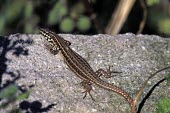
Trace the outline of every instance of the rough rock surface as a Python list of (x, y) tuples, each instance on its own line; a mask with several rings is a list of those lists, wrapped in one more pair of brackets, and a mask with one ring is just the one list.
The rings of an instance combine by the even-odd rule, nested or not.
[[(120, 96), (113, 92), (105, 90), (93, 84), (94, 91), (91, 92), (95, 100), (96, 101), (91, 101), (90, 95), (83, 99), (82, 88), (79, 83), (82, 81), (67, 67), (60, 54), (53, 55), (45, 48), (44, 44), (45, 42), (42, 35), (34, 34), (36, 35), (16, 34), (5, 37), (1, 37), (0, 53), (4, 55), (3, 57), (7, 59), (1, 65), (3, 64), (7, 66), (3, 75), (2, 76), (2, 83), (3, 85), (7, 79), (14, 79), (6, 72), (20, 73), (20, 78), (13, 82), (20, 86), (24, 85), (27, 86), (34, 85), (31, 89), (31, 94), (27, 101), (32, 102), (39, 101), (42, 105), (42, 109), (52, 104), (56, 104), (49, 109), (48, 113), (128, 113), (130, 110), (128, 103)], [(91, 36), (63, 34), (59, 35), (72, 42), (70, 47), (87, 60), (88, 62), (94, 70), (101, 68), (106, 68), (110, 65), (113, 66), (112, 70), (123, 72), (114, 77), (108, 79), (102, 78), (106, 81), (118, 86), (128, 92), (133, 98), (141, 85), (151, 74), (160, 69), (165, 67), (170, 66), (170, 39), (152, 35), (136, 35), (128, 33), (114, 36), (100, 34)], [(161, 97), (170, 97), (170, 88), (166, 84), (166, 80), (157, 86), (146, 101), (140, 113), (154, 113), (156, 104)], [(150, 80), (141, 97), (139, 103), (153, 86), (165, 76), (166, 71), (160, 73)]]

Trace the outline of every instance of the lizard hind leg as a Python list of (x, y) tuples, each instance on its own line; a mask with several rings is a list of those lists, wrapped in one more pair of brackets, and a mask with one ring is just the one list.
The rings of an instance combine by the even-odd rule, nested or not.
[(91, 93), (89, 92), (92, 90), (93, 90), (91, 85), (93, 85), (89, 82), (87, 81), (82, 81), (81, 84), (83, 87), (84, 91), (81, 93), (84, 93), (84, 95), (83, 99), (86, 98), (87, 94), (89, 94), (92, 100), (95, 101)]

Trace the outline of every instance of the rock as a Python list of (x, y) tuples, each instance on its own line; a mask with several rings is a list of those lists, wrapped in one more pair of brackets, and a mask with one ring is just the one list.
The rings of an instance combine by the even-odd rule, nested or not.
[[(57, 104), (50, 108), (45, 112), (54, 113), (123, 113), (127, 113), (131, 110), (125, 99), (113, 92), (105, 90), (93, 84), (93, 91), (91, 92), (95, 101), (91, 100), (90, 95), (83, 99), (82, 88), (80, 84), (81, 80), (72, 72), (64, 62), (60, 54), (54, 55), (47, 50), (44, 45), (45, 42), (42, 35), (34, 34), (36, 35), (16, 34), (8, 36), (0, 38), (1, 70), (1, 86), (6, 83), (9, 79), (14, 83), (19, 86), (25, 85), (26, 87), (33, 86), (31, 89), (31, 93), (27, 101), (31, 104), (36, 101), (43, 105), (39, 108), (43, 110), (53, 104)], [(108, 68), (108, 66), (113, 66), (112, 70), (123, 72), (114, 77), (107, 79), (102, 77), (102, 79), (115, 85), (125, 90), (133, 97), (139, 89), (144, 81), (154, 72), (165, 67), (170, 66), (170, 39), (152, 35), (135, 35), (129, 33), (113, 36), (101, 34), (91, 36), (79, 35), (61, 34), (59, 35), (72, 42), (70, 47), (87, 60), (87, 61), (95, 71), (100, 68)], [(151, 113), (155, 112), (156, 108), (155, 107), (158, 101), (162, 97), (170, 98), (170, 87), (166, 86), (166, 81), (159, 84), (154, 90), (146, 101), (140, 113), (150, 112)], [(153, 86), (154, 85), (164, 78), (167, 72), (163, 72), (159, 73), (149, 81), (138, 103), (140, 103)]]

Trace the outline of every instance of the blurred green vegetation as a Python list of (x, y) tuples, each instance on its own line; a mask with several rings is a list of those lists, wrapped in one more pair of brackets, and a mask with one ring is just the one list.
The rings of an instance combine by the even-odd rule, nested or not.
[[(150, 24), (151, 28), (154, 28), (159, 32), (163, 34), (167, 34), (170, 35), (170, 15), (168, 11), (168, 10), (169, 5), (168, 7), (168, 2), (167, 5), (167, 6), (165, 5), (164, 6), (166, 8), (162, 8), (164, 7), (162, 6), (158, 6), (161, 1), (159, 0), (146, 0), (146, 2), (149, 7), (148, 22)], [(169, 1), (165, 1), (164, 0), (164, 4), (166, 4), (166, 2), (167, 2)], [(167, 8), (167, 11), (164, 10), (166, 10)], [(156, 4), (156, 8), (155, 6)], [(163, 10), (160, 10), (161, 9)]]
[(91, 22), (88, 16), (85, 15), (85, 8), (82, 1), (77, 1), (75, 2), (71, 1), (71, 4), (69, 1), (65, 0), (66, 1), (60, 0), (52, 0), (50, 1), (46, 0), (42, 1), (22, 0), (0, 0), (4, 2), (0, 5), (1, 8), (0, 13), (0, 34), (2, 35), (10, 33), (13, 31), (17, 32), (34, 33), (38, 31), (38, 26), (55, 26), (56, 30), (58, 28), (60, 31), (65, 32), (71, 32), (76, 29), (83, 32), (89, 30), (91, 25)]
[(161, 98), (157, 104), (156, 108), (157, 108), (155, 113), (170, 113), (170, 98)]
[(150, 6), (157, 4), (161, 1), (159, 0), (146, 0), (147, 5)]
[[(86, 33), (95, 34), (100, 33), (97, 31), (104, 31), (107, 24), (111, 18), (111, 16), (119, 0), (115, 2), (111, 0), (103, 1), (92, 1), (88, 4), (84, 2), (89, 0), (42, 0), (44, 1), (38, 0), (0, 0), (1, 4), (0, 5), (0, 35), (7, 35), (13, 33), (38, 33), (38, 27), (44, 27), (48, 28), (53, 29), (58, 32), (75, 33)], [(163, 12), (158, 6), (161, 0), (146, 0), (148, 7), (148, 13), (149, 11), (147, 25), (149, 29), (143, 30), (148, 34), (158, 34), (163, 35), (170, 36), (170, 19), (168, 14)], [(123, 28), (121, 33), (130, 32), (137, 33), (136, 28), (133, 28), (134, 25), (130, 25), (135, 23), (138, 27), (139, 23), (132, 21), (129, 25), (127, 30)], [(97, 15), (96, 20), (102, 30), (97, 30), (95, 23), (91, 16), (91, 15)], [(136, 1), (134, 8), (136, 10), (140, 10), (140, 2)], [(141, 18), (136, 16), (138, 13), (132, 15), (132, 18), (138, 18), (141, 22)], [(141, 16), (143, 14), (140, 12)]]
[(27, 91), (23, 93), (24, 92), (19, 91), (18, 87), (16, 85), (12, 84), (8, 86), (1, 90), (0, 93), (1, 102), (0, 106), (0, 110), (3, 109), (7, 109), (8, 111), (8, 113), (22, 113), (22, 111), (18, 108), (17, 101), (21, 101), (28, 98), (30, 93), (30, 92)]
[[(170, 113), (170, 98), (160, 98), (156, 105), (156, 112), (154, 113)], [(166, 76), (165, 77), (166, 82), (167, 80), (167, 84), (169, 87), (170, 83), (170, 70)]]

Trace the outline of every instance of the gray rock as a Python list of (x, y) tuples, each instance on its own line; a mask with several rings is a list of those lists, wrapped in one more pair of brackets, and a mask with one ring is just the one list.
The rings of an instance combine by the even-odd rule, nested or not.
[[(90, 100), (92, 99), (88, 95), (85, 99), (81, 98), (84, 96), (81, 92), (83, 91), (80, 85), (81, 80), (71, 71), (64, 62), (60, 54), (54, 55), (47, 50), (44, 45), (45, 42), (42, 35), (34, 34), (36, 35), (16, 34), (7, 37), (10, 41), (9, 46), (4, 46), (8, 44), (4, 42), (4, 37), (1, 43), (3, 46), (9, 48), (4, 51), (6, 52), (4, 57), (9, 59), (3, 63), (8, 67), (5, 68), (6, 70), (2, 76), (2, 83), (3, 85), (7, 79), (13, 78), (6, 72), (12, 72), (16, 74), (16, 71), (19, 71), (21, 77), (14, 82), (19, 86), (23, 85), (27, 86), (34, 85), (31, 90), (31, 94), (28, 99), (29, 102), (38, 101), (42, 103), (42, 108), (44, 108), (51, 104), (56, 103), (48, 112), (51, 113), (127, 113), (131, 110), (129, 106), (125, 99), (113, 92), (105, 90), (93, 84), (93, 91), (91, 92), (95, 100), (95, 101)], [(170, 66), (170, 39), (152, 35), (136, 35), (128, 33), (114, 36), (100, 34), (91, 36), (79, 35), (61, 34), (59, 35), (72, 42), (70, 47), (74, 50), (84, 58), (85, 58), (94, 70), (101, 68), (108, 68), (109, 65), (113, 66), (112, 70), (123, 72), (114, 77), (107, 79), (102, 77), (102, 79), (115, 85), (125, 90), (133, 97), (139, 89), (144, 81), (153, 73), (158, 70), (165, 67)], [(141, 113), (153, 113), (156, 109), (155, 107), (158, 101), (162, 97), (170, 97), (170, 88), (166, 84), (166, 80), (156, 87), (152, 93), (146, 101), (143, 108), (142, 107)], [(138, 102), (139, 104), (151, 88), (154, 85), (160, 81), (166, 75), (166, 71), (160, 73), (150, 80), (145, 88), (141, 97)], [(3, 49), (0, 45), (0, 52), (2, 53)], [(21, 48), (16, 51), (16, 47)], [(14, 42), (18, 42), (15, 45)]]

